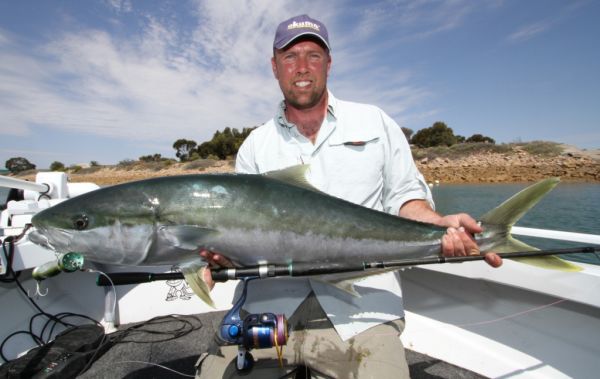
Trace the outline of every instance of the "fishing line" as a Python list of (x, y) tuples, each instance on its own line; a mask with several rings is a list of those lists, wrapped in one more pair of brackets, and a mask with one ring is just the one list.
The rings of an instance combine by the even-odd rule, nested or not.
[[(86, 364), (79, 373), (78, 375), (80, 375), (87, 371), (95, 361), (100, 351), (106, 347), (113, 344), (112, 343), (107, 334), (104, 334), (98, 346)], [(117, 302), (117, 298), (116, 289), (113, 282), (107, 274), (101, 271), (88, 268), (89, 269), (82, 270), (86, 272), (97, 273), (104, 276), (108, 279), (111, 284), (112, 289), (114, 296), (112, 311), (112, 315), (114, 316), (116, 309)]]
[(116, 311), (117, 301), (117, 297), (116, 288), (113, 281), (112, 280), (109, 275), (101, 271), (88, 268), (82, 271), (93, 273), (97, 273), (107, 278), (112, 288), (114, 298), (112, 310), (112, 314), (114, 315)]
[(523, 315), (547, 308), (552, 306), (557, 305), (566, 301), (566, 299), (560, 299), (550, 303), (535, 307), (530, 309), (505, 316), (499, 318), (486, 321), (476, 322), (474, 323), (458, 324), (454, 326), (461, 327), (469, 327), (474, 326), (485, 325), (494, 323), (509, 319)]
[[(560, 299), (555, 301), (518, 312), (504, 316), (494, 319), (482, 321), (471, 323), (461, 324), (447, 323), (447, 325), (462, 328), (474, 326), (487, 325), (521, 316), (553, 306), (560, 304), (568, 300), (565, 299)], [(415, 330), (415, 332), (418, 332), (426, 330), (435, 329), (441, 328), (443, 326), (429, 326), (431, 327), (426, 327)], [(376, 335), (387, 335), (387, 333), (382, 333), (380, 334), (373, 334)]]

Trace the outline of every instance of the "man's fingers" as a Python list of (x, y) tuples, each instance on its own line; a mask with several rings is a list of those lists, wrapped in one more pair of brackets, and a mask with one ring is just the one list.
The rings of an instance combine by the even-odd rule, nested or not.
[(445, 234), (442, 238), (442, 254), (447, 257), (455, 256), (454, 255), (454, 246), (452, 240), (452, 238), (447, 234)]
[(204, 281), (208, 286), (211, 291), (214, 287), (215, 283), (212, 278), (211, 270), (209, 269), (205, 269), (203, 272), (203, 277)]
[(451, 238), (453, 243), (454, 249), (454, 256), (463, 256), (467, 255), (465, 249), (465, 243), (464, 239), (466, 238), (464, 231), (459, 231), (453, 228), (448, 228), (448, 234)]
[(499, 267), (503, 264), (502, 258), (495, 253), (486, 253), (485, 256), (485, 261), (491, 266), (495, 268)]
[(233, 267), (233, 265), (231, 261), (223, 256), (217, 253), (214, 253), (212, 259), (213, 257), (213, 260), (218, 266), (223, 267)]
[(460, 226), (464, 228), (467, 232), (472, 234), (481, 233), (483, 230), (476, 220), (469, 215), (465, 213), (463, 213), (458, 215)]

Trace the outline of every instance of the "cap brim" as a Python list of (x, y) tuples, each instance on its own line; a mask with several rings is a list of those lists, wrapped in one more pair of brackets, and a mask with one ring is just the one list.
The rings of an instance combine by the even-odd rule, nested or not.
[(327, 41), (320, 35), (316, 33), (310, 32), (304, 32), (293, 37), (286, 41), (282, 41), (274, 46), (277, 50), (283, 49), (288, 46), (293, 42), (303, 37), (316, 39), (320, 42), (329, 50), (331, 50), (331, 49)]

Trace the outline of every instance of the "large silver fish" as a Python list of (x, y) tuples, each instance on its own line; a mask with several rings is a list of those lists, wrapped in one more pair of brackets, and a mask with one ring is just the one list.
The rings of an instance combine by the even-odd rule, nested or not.
[[(325, 194), (311, 187), (305, 179), (303, 165), (265, 175), (207, 174), (156, 178), (107, 187), (65, 201), (35, 215), (32, 222), (36, 229), (30, 234), (30, 240), (62, 253), (77, 252), (93, 262), (124, 265), (158, 265), (180, 263), (188, 281), (204, 301), (211, 302), (199, 268), (203, 266), (197, 251), (204, 249), (218, 251), (240, 266), (302, 262), (382, 261), (436, 256), (440, 254), (441, 239), (447, 230), (434, 225), (413, 221), (363, 207)], [(476, 237), (482, 251), (514, 251), (533, 248), (513, 239), (509, 233), (510, 226), (558, 183), (558, 179), (548, 179), (527, 188), (481, 218), (484, 233)], [(578, 268), (556, 257), (529, 260), (535, 264), (564, 270), (574, 270)]]

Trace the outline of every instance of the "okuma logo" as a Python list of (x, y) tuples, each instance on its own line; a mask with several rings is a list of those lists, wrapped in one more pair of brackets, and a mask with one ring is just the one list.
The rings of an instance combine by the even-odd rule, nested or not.
[(304, 28), (308, 28), (313, 29), (317, 31), (321, 31), (319, 25), (309, 21), (298, 22), (294, 21), (292, 23), (287, 26), (288, 30)]

